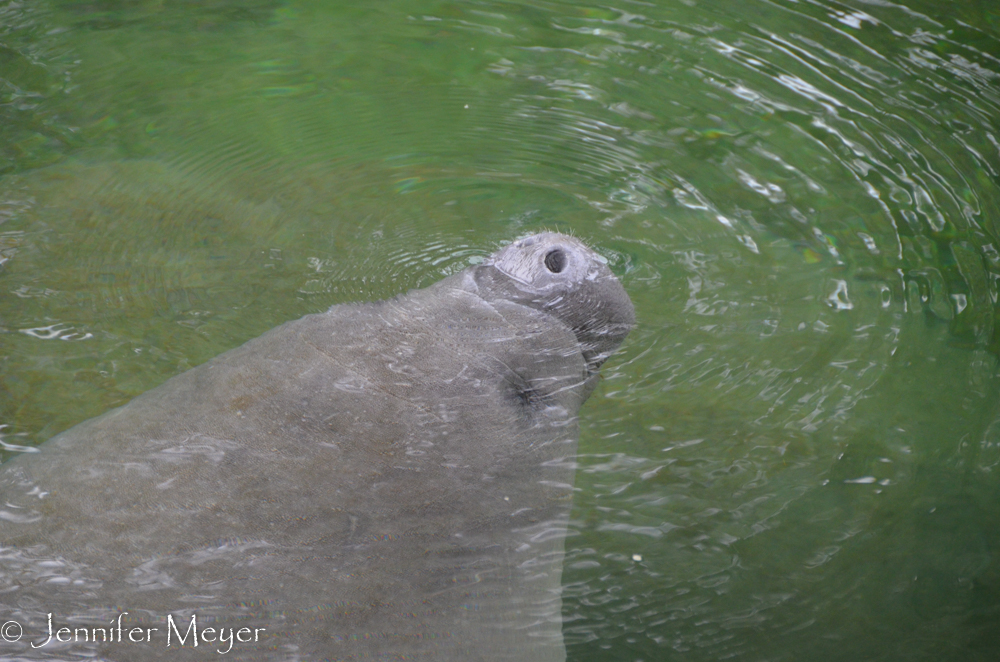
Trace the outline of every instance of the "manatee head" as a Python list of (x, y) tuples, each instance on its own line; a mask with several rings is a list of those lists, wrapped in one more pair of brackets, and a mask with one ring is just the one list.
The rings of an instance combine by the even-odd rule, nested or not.
[(590, 370), (595, 371), (626, 337), (635, 321), (634, 308), (625, 290), (607, 266), (604, 259), (576, 238), (553, 232), (546, 232), (517, 240), (494, 254), (481, 265), (476, 276), (477, 282), (499, 296), (553, 315), (574, 331)]

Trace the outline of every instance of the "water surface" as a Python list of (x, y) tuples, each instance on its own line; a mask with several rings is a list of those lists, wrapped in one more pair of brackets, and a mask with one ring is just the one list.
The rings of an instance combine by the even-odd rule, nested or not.
[(996, 308), (1000, 260), (1000, 12), (992, 2), (746, 0), (741, 2), (383, 2), (371, 7), (334, 7), (322, 2), (66, 2), (0, 3), (0, 432), (7, 453), (30, 447), (288, 319), (347, 301), (372, 300), (428, 284), (489, 254), (500, 243), (544, 227), (573, 232), (604, 253), (636, 303), (640, 323), (584, 411), (577, 495), (564, 575), (564, 631), (571, 660), (993, 660), (1000, 649), (1000, 426)]

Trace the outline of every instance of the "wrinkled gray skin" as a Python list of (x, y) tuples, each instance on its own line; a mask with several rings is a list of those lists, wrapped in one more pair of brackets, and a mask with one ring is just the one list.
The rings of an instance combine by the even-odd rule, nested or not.
[[(75, 659), (95, 652), (110, 660), (214, 659), (227, 643), (166, 644), (168, 613), (185, 633), (193, 613), (202, 628), (261, 628), (258, 642), (234, 643), (222, 659), (385, 659), (550, 661), (565, 659), (561, 630), (560, 574), (574, 471), (578, 410), (593, 388), (601, 362), (623, 341), (635, 318), (626, 292), (596, 254), (571, 237), (548, 233), (519, 240), (477, 265), (429, 287), (383, 302), (339, 306), (289, 322), (45, 443), (38, 454), (23, 454), (0, 468), (0, 621), (17, 620), (25, 633), (17, 643), (0, 641), (0, 657)], [(45, 643), (49, 612), (56, 627), (106, 626), (122, 612), (123, 628), (157, 627), (149, 643)]]

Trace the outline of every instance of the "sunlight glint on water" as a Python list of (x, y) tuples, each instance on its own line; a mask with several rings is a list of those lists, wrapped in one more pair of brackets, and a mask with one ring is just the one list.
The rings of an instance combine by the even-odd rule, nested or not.
[(605, 255), (637, 305), (639, 325), (584, 411), (578, 491), (564, 577), (564, 628), (571, 660), (992, 660), (1000, 646), (1000, 531), (997, 280), (1000, 275), (1000, 14), (992, 2), (866, 1), (629, 2), (597, 6), (555, 2), (395, 2), (337, 8), (323, 2), (100, 2), (0, 3), (0, 437), (4, 454), (34, 445), (286, 320), (342, 302), (385, 298), (457, 271), (518, 235), (546, 227), (575, 233)]

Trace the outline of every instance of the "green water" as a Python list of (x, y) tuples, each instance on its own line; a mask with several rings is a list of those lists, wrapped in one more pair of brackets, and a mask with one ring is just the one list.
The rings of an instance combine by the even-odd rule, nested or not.
[(614, 3), (384, 2), (343, 7), (324, 2), (66, 0), (62, 2), (0, 2), (0, 434), (8, 452), (36, 444), (288, 319), (342, 302), (386, 297), (455, 272), (518, 235), (546, 227), (575, 233), (604, 253), (636, 303), (640, 323), (584, 411), (576, 501), (564, 575), (564, 629), (570, 660), (995, 660), (1000, 653), (1000, 330), (996, 322), (1000, 243), (1000, 10), (994, 2), (743, 0)]

